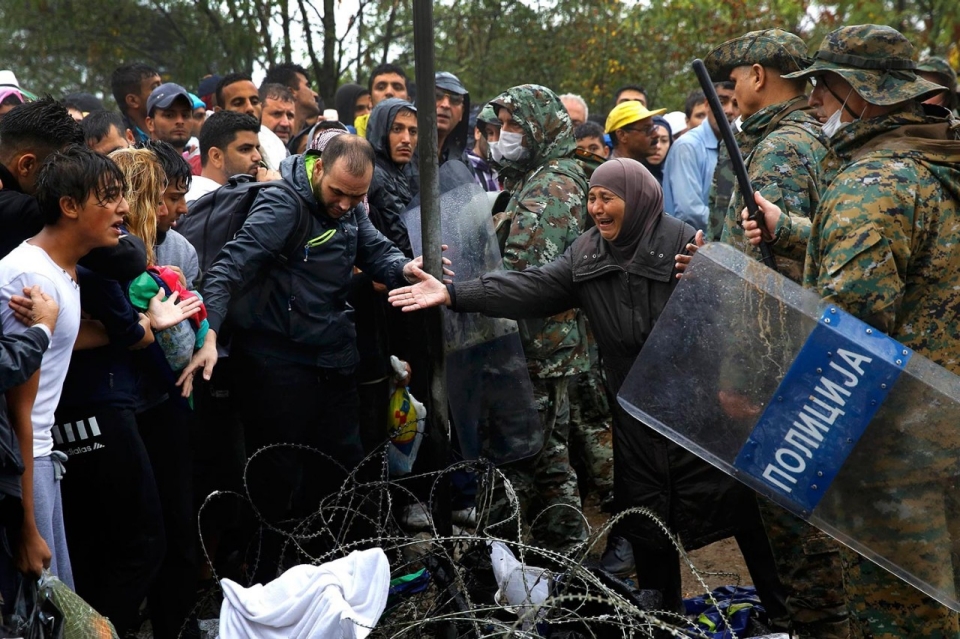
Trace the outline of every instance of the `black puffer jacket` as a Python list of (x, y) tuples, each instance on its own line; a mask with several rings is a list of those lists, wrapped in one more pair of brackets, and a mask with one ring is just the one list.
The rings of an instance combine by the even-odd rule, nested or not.
[(306, 203), (311, 219), (310, 237), (319, 239), (326, 233), (333, 232), (329, 239), (304, 248), (303, 257), (290, 260), (282, 269), (275, 261), (296, 224), (298, 203), (289, 191), (278, 188), (264, 188), (259, 194), (243, 226), (234, 239), (224, 246), (207, 277), (205, 302), (211, 329), (219, 331), (229, 309), (231, 322), (238, 327), (237, 344), (246, 335), (248, 345), (254, 343), (281, 358), (330, 369), (352, 370), (358, 362), (355, 332), (347, 297), (354, 265), (391, 288), (405, 284), (402, 269), (408, 260), (397, 247), (374, 228), (361, 204), (336, 220), (319, 207), (308, 178), (307, 161), (315, 162), (313, 153), (288, 157), (281, 164), (281, 176)]
[(407, 230), (401, 216), (409, 204), (413, 195), (404, 172), (404, 165), (398, 165), (392, 161), (389, 140), (389, 134), (396, 116), (401, 109), (405, 108), (415, 113), (415, 107), (407, 101), (395, 98), (390, 98), (380, 102), (370, 115), (365, 135), (376, 151), (376, 164), (372, 181), (368, 193), (369, 215), (371, 222), (409, 257), (413, 257)]
[[(675, 258), (695, 236), (695, 229), (675, 218), (663, 215), (643, 241), (633, 262), (623, 268), (615, 260), (595, 227), (581, 235), (559, 259), (545, 266), (517, 272), (497, 271), (473, 281), (452, 285), (455, 310), (517, 319), (558, 313), (577, 306), (585, 311), (598, 344), (615, 417), (614, 440), (615, 496), (619, 510), (639, 506), (651, 509), (690, 550), (732, 535), (746, 521), (744, 528), (754, 525), (756, 504), (749, 489), (629, 416), (614, 399), (676, 285)], [(634, 516), (623, 529), (639, 553), (643, 548), (662, 547), (666, 540), (649, 518)]]

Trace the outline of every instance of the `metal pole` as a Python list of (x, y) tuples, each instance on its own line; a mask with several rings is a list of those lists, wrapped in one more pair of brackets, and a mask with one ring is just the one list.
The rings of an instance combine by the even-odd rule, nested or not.
[[(435, 96), (435, 63), (433, 9), (432, 0), (413, 0), (413, 6), (417, 120), (419, 129), (418, 148), (420, 179), (421, 221), (424, 270), (440, 280), (443, 276), (442, 269), (437, 123)], [(447, 405), (446, 380), (442, 317), (442, 308), (426, 310), (428, 349), (431, 369), (428, 434), (434, 451), (442, 468), (450, 462), (450, 435)], [(433, 516), (438, 534), (448, 536), (452, 534), (450, 488), (445, 476), (438, 484), (433, 503)]]

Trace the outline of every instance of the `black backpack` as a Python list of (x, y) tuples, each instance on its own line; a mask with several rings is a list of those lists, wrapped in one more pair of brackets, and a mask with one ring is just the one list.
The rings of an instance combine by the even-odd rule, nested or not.
[(294, 196), (299, 205), (297, 221), (277, 259), (279, 265), (284, 265), (298, 253), (308, 238), (311, 220), (305, 200), (284, 180), (257, 182), (250, 176), (242, 174), (230, 177), (228, 183), (190, 203), (188, 207), (188, 213), (178, 220), (176, 230), (192, 244), (197, 252), (200, 271), (197, 287), (202, 293), (205, 277), (225, 244), (233, 239), (245, 222), (254, 203), (261, 190), (268, 187), (282, 188)]

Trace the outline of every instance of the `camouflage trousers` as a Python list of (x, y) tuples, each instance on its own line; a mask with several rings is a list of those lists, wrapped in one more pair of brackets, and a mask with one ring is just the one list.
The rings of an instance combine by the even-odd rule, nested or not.
[(580, 477), (598, 496), (601, 504), (613, 502), (613, 456), (611, 422), (612, 418), (602, 378), (594, 366), (588, 371), (573, 378), (569, 385), (570, 421), (570, 458), (579, 473), (586, 475)]
[(764, 498), (758, 498), (763, 525), (773, 551), (779, 575), (786, 592), (786, 605), (794, 635), (800, 639), (851, 639), (851, 629), (844, 590), (843, 569), (841, 563), (841, 545), (826, 534), (777, 505)]
[[(959, 564), (954, 542), (960, 535), (960, 503), (951, 484), (942, 486), (935, 482), (893, 485), (874, 488), (870, 499), (859, 505), (859, 515), (878, 531), (889, 524), (889, 512), (895, 507), (899, 517), (897, 536), (885, 544), (880, 540), (875, 542), (877, 551), (897, 563), (901, 557), (912, 562), (915, 576), (945, 592), (954, 592)], [(892, 639), (902, 637), (922, 637), (926, 639), (957, 639), (960, 635), (960, 624), (956, 613), (856, 552), (844, 548), (841, 553), (847, 597), (852, 620), (854, 637), (869, 639)]]
[(570, 427), (568, 387), (568, 378), (533, 379), (534, 397), (544, 432), (544, 446), (537, 456), (503, 465), (499, 468), (513, 489), (508, 491), (502, 482), (494, 479), (494, 486), (489, 485), (494, 474), (487, 475), (484, 488), (478, 494), (478, 502), (487, 498), (492, 499), (488, 507), (479, 502), (477, 508), (482, 524), (487, 526), (491, 535), (516, 539), (518, 527), (529, 531), (533, 543), (541, 547), (565, 553), (587, 538), (586, 525), (580, 514), (581, 504), (576, 474), (570, 463), (568, 442)]

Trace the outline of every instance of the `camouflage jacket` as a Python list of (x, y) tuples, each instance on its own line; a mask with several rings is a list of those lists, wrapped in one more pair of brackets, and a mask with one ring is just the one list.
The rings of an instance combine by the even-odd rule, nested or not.
[(920, 105), (914, 105), (880, 117), (851, 123), (831, 138), (833, 152), (844, 165), (823, 193), (820, 208), (812, 223), (803, 285), (816, 289), (824, 300), (834, 303), (952, 371), (960, 374), (960, 322), (955, 311), (960, 303), (960, 250), (960, 122), (925, 115)]
[[(810, 221), (819, 206), (821, 187), (821, 162), (828, 152), (828, 142), (818, 122), (805, 110), (806, 96), (800, 96), (789, 101), (765, 107), (745, 120), (737, 138), (752, 186), (768, 200), (780, 207), (785, 216), (776, 236), (783, 241), (774, 243), (773, 248), (777, 255), (778, 270), (795, 282), (801, 282)], [(758, 259), (761, 251), (748, 243), (738, 222), (745, 203), (739, 189), (734, 189), (724, 220), (721, 240)]]
[[(520, 271), (528, 267), (545, 265), (560, 257), (579, 235), (586, 213), (587, 180), (575, 157), (576, 144), (570, 119), (558, 98), (548, 89), (535, 85), (522, 85), (511, 89), (492, 100), (492, 104), (509, 108), (524, 129), (524, 145), (528, 151), (527, 157), (517, 162), (503, 159), (500, 164), (510, 199), (504, 212), (499, 214), (496, 223), (505, 232), (497, 234), (502, 238), (503, 267), (508, 270)], [(519, 327), (530, 374), (535, 377), (546, 378), (577, 374), (588, 369), (584, 322), (579, 310), (573, 309), (550, 317), (520, 320)]]

